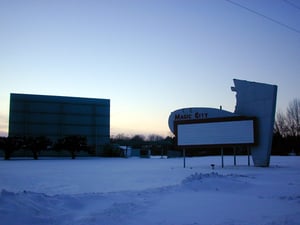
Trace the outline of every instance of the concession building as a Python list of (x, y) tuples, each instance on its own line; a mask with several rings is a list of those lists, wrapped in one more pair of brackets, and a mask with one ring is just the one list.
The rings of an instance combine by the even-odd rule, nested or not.
[(18, 94), (12, 93), (10, 97), (9, 132), (9, 136), (45, 136), (54, 141), (60, 138), (71, 135), (81, 135), (86, 137), (88, 144), (94, 147), (97, 155), (101, 155), (102, 150), (104, 145), (109, 143), (110, 131), (110, 99), (104, 99), (89, 98), (73, 97), (52, 96), (44, 95)]

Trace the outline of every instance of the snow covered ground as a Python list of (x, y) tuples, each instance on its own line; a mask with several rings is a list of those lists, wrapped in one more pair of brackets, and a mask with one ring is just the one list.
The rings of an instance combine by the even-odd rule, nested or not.
[[(207, 157), (187, 158), (187, 168), (183, 168), (183, 160), (179, 158), (164, 159), (156, 158), (147, 159), (133, 158), (79, 158), (75, 160), (67, 159), (42, 158), (36, 161), (29, 159), (13, 159), (9, 161), (0, 160), (0, 225), (7, 225), (39, 225), (43, 224), (64, 225), (165, 225), (291, 225), (300, 224), (300, 157), (271, 157), (271, 164), (270, 168), (247, 167), (247, 157), (241, 156), (237, 158), (238, 167), (233, 166), (233, 157), (225, 156), (225, 168), (220, 167), (220, 157)], [(214, 170), (210, 166), (213, 162), (216, 166)]]

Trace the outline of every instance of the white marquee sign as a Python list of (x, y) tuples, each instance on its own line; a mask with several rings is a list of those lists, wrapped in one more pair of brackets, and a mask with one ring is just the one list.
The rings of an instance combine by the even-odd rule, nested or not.
[(202, 120), (185, 123), (176, 123), (176, 128), (177, 145), (181, 147), (206, 146), (218, 146), (230, 145), (255, 144), (255, 122), (253, 118), (248, 118), (232, 117), (230, 118), (225, 118), (223, 119), (219, 118), (216, 120)]

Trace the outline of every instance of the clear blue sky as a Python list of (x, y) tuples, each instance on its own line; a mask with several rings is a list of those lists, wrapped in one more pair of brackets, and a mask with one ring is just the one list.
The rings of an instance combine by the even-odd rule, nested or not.
[[(169, 135), (168, 118), (171, 111), (184, 107), (218, 107), (222, 105), (225, 110), (233, 111), (235, 104), (235, 93), (230, 90), (234, 78), (267, 83), (278, 85), (277, 109), (285, 110), (290, 101), (300, 97), (300, 0), (232, 0), (235, 2), (282, 23), (281, 25), (225, 0), (84, 0), (0, 0), (0, 135), (6, 135), (8, 130), (9, 101), (10, 93), (40, 94), (100, 98), (109, 98), (111, 102), (111, 134), (152, 134)], [(293, 31), (285, 25), (297, 30)]]

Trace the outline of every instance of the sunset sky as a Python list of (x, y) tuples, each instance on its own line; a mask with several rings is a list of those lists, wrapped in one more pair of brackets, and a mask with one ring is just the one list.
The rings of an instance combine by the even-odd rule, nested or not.
[(224, 110), (233, 111), (235, 106), (235, 94), (230, 88), (233, 84), (233, 78), (261, 82), (278, 85), (277, 110), (284, 111), (291, 100), (300, 96), (300, 1), (294, 0), (137, 0), (0, 0), (0, 136), (7, 135), (8, 127), (10, 93), (18, 93), (101, 98), (111, 99), (111, 134), (150, 134), (169, 135), (168, 116), (174, 110), (185, 107), (209, 107), (218, 108), (221, 104)]

